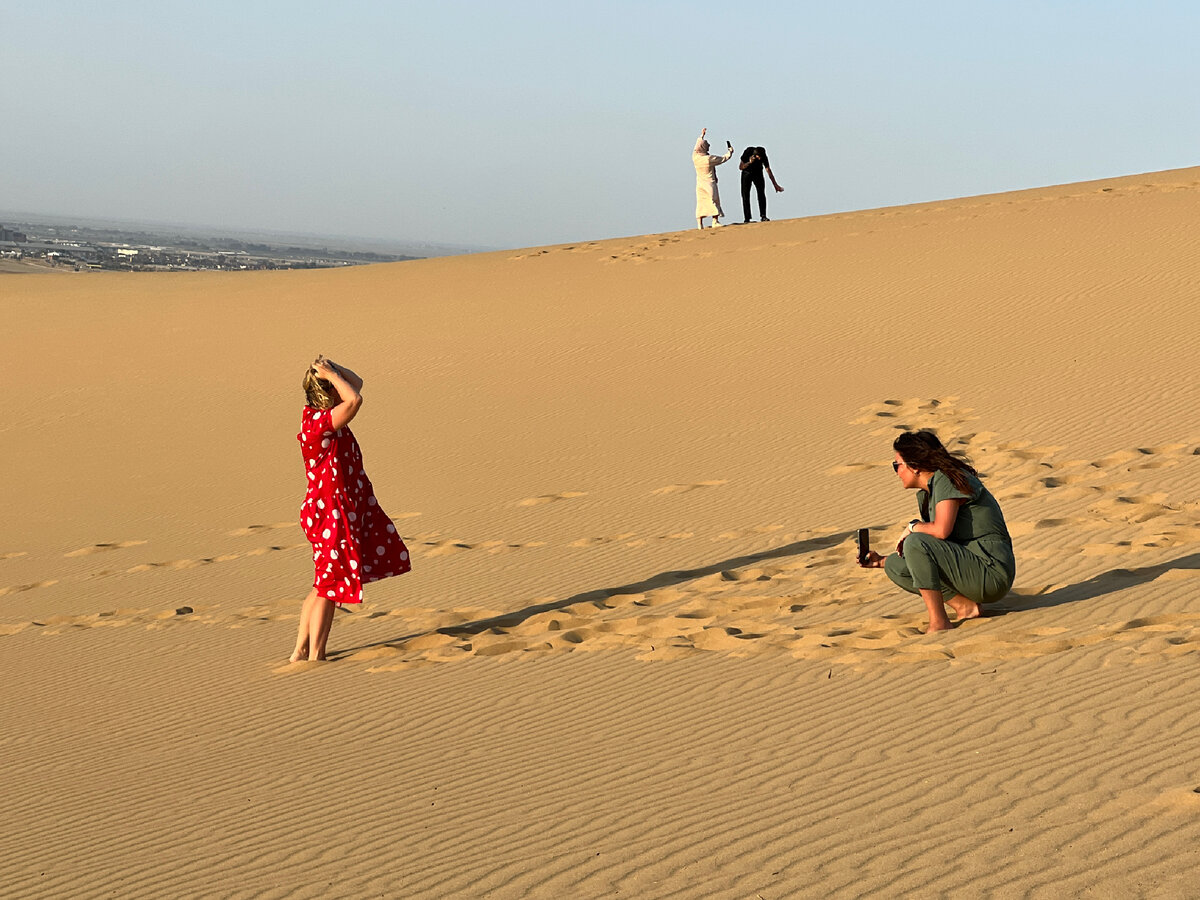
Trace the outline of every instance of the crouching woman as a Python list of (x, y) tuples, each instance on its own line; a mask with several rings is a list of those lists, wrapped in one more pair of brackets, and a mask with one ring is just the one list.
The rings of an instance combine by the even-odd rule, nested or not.
[(980, 605), (999, 601), (1011, 590), (1016, 570), (1012, 544), (1000, 506), (979, 478), (975, 469), (963, 458), (950, 454), (932, 430), (902, 432), (892, 445), (896, 455), (892, 466), (905, 489), (916, 489), (920, 516), (909, 524), (894, 553), (884, 557), (873, 551), (859, 565), (883, 569), (893, 582), (905, 590), (920, 595), (927, 606), (930, 633), (951, 628), (945, 605), (955, 610), (958, 622), (982, 615)]

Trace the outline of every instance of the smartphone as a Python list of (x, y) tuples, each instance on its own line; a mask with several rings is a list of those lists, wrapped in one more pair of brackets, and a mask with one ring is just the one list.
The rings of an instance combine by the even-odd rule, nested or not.
[(858, 531), (858, 559), (861, 565), (866, 565), (870, 548), (869, 529), (861, 527)]
[(732, 145), (727, 139), (727, 148), (732, 149)]

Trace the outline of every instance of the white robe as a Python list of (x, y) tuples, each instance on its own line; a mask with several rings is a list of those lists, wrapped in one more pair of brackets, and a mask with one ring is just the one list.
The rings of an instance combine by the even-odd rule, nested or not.
[(724, 156), (709, 155), (704, 145), (707, 142), (699, 138), (693, 152), (693, 162), (697, 173), (696, 194), (696, 219), (711, 216), (715, 217), (724, 215), (720, 203), (717, 177), (715, 167), (729, 160), (733, 154), (733, 149), (729, 148)]

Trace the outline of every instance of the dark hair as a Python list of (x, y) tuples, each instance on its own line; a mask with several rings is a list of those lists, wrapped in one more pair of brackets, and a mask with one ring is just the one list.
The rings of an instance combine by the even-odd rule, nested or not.
[(935, 432), (929, 429), (922, 429), (917, 431), (907, 431), (899, 435), (893, 443), (893, 448), (900, 456), (909, 468), (927, 472), (942, 471), (961, 492), (971, 495), (975, 492), (967, 478), (967, 474), (978, 477), (978, 473), (964, 456), (951, 454), (942, 443)]

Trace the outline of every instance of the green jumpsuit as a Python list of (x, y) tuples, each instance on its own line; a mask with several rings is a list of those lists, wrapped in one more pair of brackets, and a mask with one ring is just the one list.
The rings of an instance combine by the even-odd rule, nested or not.
[(939, 502), (948, 499), (966, 499), (959, 508), (953, 529), (945, 540), (917, 532), (909, 534), (904, 541), (902, 551), (889, 555), (885, 561), (885, 572), (897, 585), (909, 592), (918, 593), (922, 590), (940, 590), (946, 600), (958, 593), (978, 603), (997, 602), (1008, 593), (1014, 581), (1016, 569), (1011, 539), (998, 503), (980, 480), (968, 473), (972, 494), (960, 492), (947, 475), (938, 470), (930, 479), (928, 491), (918, 490), (918, 502), (923, 522), (931, 521)]

